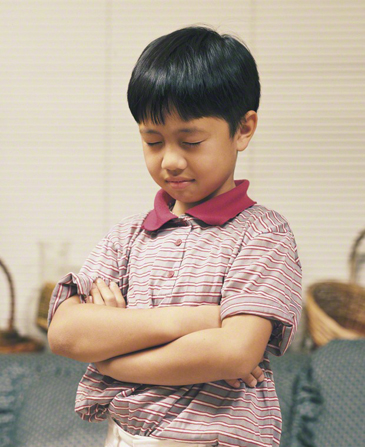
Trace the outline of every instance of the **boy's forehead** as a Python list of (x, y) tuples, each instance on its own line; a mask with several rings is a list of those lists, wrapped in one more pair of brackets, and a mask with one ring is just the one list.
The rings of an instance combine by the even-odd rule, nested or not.
[[(165, 125), (161, 125), (155, 126), (157, 125), (152, 125), (152, 128), (147, 125), (142, 124), (138, 127), (140, 128), (140, 132), (144, 134), (154, 134), (159, 133), (158, 128), (165, 128), (166, 126)], [(206, 132), (206, 129), (205, 129), (201, 127), (194, 126), (188, 127), (184, 126), (186, 127), (177, 128), (175, 133), (183, 133), (188, 134), (200, 132)]]
[(154, 134), (159, 133), (164, 130), (169, 130), (175, 133), (179, 133), (186, 134), (209, 132), (213, 130), (217, 124), (217, 121), (221, 121), (223, 120), (218, 118), (212, 117), (204, 117), (185, 121), (178, 117), (174, 116), (167, 116), (164, 123), (155, 123), (151, 120), (147, 120), (139, 124), (140, 133), (145, 134)]

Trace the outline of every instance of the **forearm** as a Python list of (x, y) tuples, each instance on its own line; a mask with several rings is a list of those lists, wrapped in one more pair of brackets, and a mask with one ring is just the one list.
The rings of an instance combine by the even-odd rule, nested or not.
[(149, 384), (177, 386), (221, 380), (230, 380), (240, 378), (245, 380), (260, 362), (263, 356), (272, 331), (273, 324), (271, 320), (257, 316), (243, 314), (227, 318), (222, 322), (222, 327), (195, 332), (182, 337), (164, 346), (108, 360), (97, 365), (101, 373), (112, 377), (118, 380)]
[(127, 309), (89, 304), (80, 304), (76, 302), (75, 297), (71, 297), (69, 303), (63, 303), (56, 312), (49, 329), (48, 338), (52, 350), (57, 354), (87, 362), (96, 362), (128, 353), (137, 351), (167, 343), (192, 332), (214, 327), (219, 327), (220, 323), (219, 314), (219, 306), (183, 307), (173, 307), (146, 309)]
[(235, 379), (249, 373), (258, 363), (248, 362), (245, 367), (243, 358), (238, 360), (229, 345), (233, 342), (227, 338), (222, 330), (217, 328), (205, 330), (189, 334), (166, 345), (152, 349), (108, 360), (97, 365), (101, 373), (122, 381), (160, 385), (168, 385), (177, 386), (221, 380)]

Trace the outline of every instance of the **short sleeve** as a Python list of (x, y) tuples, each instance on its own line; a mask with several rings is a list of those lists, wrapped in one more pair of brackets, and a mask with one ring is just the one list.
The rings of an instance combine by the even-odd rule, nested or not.
[(89, 294), (93, 283), (95, 279), (102, 278), (108, 285), (112, 280), (118, 282), (120, 274), (118, 263), (118, 253), (112, 241), (106, 235), (99, 243), (91, 253), (78, 274), (70, 272), (62, 278), (60, 280), (53, 291), (50, 302), (48, 317), (48, 325), (49, 325), (59, 305), (69, 297), (75, 295), (80, 295), (81, 302)]
[[(301, 282), (301, 266), (298, 256), (294, 237), (286, 221), (274, 225), (274, 221), (268, 217), (268, 221), (260, 224), (260, 226), (252, 225), (245, 233), (239, 252), (231, 265), (227, 274), (222, 288), (221, 311), (221, 318), (241, 314), (253, 314), (275, 321), (267, 350), (277, 356), (283, 355), (291, 343), (297, 329), (302, 307)], [(274, 218), (279, 219), (276, 213)]]

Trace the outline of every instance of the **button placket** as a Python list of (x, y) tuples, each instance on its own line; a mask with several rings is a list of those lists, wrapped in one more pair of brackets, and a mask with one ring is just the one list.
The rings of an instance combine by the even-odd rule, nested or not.
[[(176, 281), (176, 276), (177, 272), (179, 269), (184, 256), (184, 250), (180, 251), (180, 250), (175, 252), (176, 258), (175, 262), (174, 263), (173, 270), (169, 270), (166, 274), (166, 279), (172, 279), (174, 276)], [(185, 242), (183, 241), (188, 237), (191, 230), (191, 228), (185, 228), (184, 233), (186, 234), (177, 235), (176, 237), (178, 238), (173, 241), (173, 242), (176, 247), (180, 246)], [(181, 236), (184, 236), (184, 240), (182, 238)], [(191, 225), (186, 225), (189, 226)]]

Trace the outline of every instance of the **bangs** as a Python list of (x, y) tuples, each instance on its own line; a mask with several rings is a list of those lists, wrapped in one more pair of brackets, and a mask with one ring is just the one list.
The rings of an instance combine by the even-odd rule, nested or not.
[(156, 124), (165, 124), (165, 120), (166, 116), (176, 114), (184, 121), (211, 116), (219, 116), (223, 118), (224, 114), (217, 114), (217, 104), (210, 104), (210, 95), (203, 87), (199, 85), (195, 88), (191, 83), (188, 89), (183, 86), (180, 90), (178, 86), (172, 85), (168, 82), (153, 83), (152, 85), (146, 85), (145, 79), (141, 82), (141, 88), (136, 88), (142, 93), (136, 98), (129, 98), (129, 105), (132, 114), (137, 123), (145, 122), (149, 120)]

